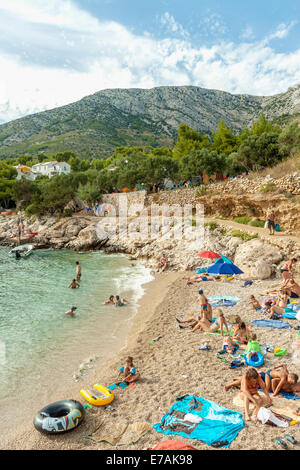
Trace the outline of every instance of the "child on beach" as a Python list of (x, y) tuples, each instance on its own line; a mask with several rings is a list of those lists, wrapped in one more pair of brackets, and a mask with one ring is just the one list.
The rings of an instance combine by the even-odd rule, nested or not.
[(133, 358), (130, 356), (128, 356), (125, 365), (120, 368), (120, 371), (117, 378), (117, 381), (121, 381), (118, 379), (122, 378), (122, 381), (125, 382), (131, 383), (139, 379), (140, 378), (140, 374), (135, 367), (133, 363)]
[(255, 295), (251, 295), (250, 298), (250, 302), (247, 304), (250, 305), (252, 304), (254, 310), (256, 311), (260, 309), (261, 307), (258, 301), (254, 296)]
[(228, 337), (224, 337), (223, 344), (223, 350), (229, 352), (227, 353), (233, 354), (238, 348), (239, 347), (235, 344), (230, 336), (226, 336)]
[(201, 311), (201, 316), (204, 311), (207, 310), (208, 306), (208, 300), (204, 293), (203, 289), (200, 289), (199, 292), (199, 296), (197, 300), (199, 303), (200, 301)]
[(250, 338), (250, 331), (249, 329), (244, 322), (240, 322), (234, 329), (233, 336), (232, 338), (235, 343), (238, 344), (241, 349), (245, 349), (248, 342)]
[(236, 379), (231, 383), (224, 387), (225, 391), (228, 391), (231, 387), (236, 387), (240, 388), (240, 398), (244, 401), (245, 417), (246, 421), (250, 421), (249, 408), (251, 402), (256, 406), (253, 412), (252, 419), (255, 422), (257, 422), (257, 415), (259, 410), (263, 404), (263, 400), (258, 392), (259, 387), (262, 390), (267, 398), (268, 404), (272, 405), (272, 401), (268, 393), (265, 383), (255, 368), (249, 368), (245, 374), (240, 378)]

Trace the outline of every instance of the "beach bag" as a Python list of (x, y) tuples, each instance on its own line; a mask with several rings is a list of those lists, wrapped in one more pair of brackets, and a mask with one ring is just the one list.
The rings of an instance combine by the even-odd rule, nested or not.
[(264, 227), (265, 229), (268, 228), (269, 222), (268, 224), (268, 219), (265, 223)]
[(275, 231), (279, 232), (280, 231), (280, 227), (279, 224), (275, 224)]

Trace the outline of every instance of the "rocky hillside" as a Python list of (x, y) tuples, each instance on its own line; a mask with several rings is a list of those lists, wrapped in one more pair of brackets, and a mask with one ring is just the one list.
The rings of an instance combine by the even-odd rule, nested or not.
[(300, 85), (291, 88), (285, 93), (268, 97), (244, 95), (234, 95), (221, 91), (189, 86), (181, 87), (160, 87), (147, 90), (143, 89), (122, 89), (104, 90), (68, 105), (15, 120), (0, 126), (0, 158), (12, 157), (24, 153), (35, 154), (43, 151), (46, 155), (66, 150), (75, 150), (80, 156), (105, 157), (110, 155), (116, 146), (128, 145), (133, 146), (159, 146), (172, 145), (176, 138), (176, 132), (180, 123), (184, 123), (201, 132), (209, 132), (216, 127), (221, 119), (236, 132), (249, 125), (263, 112), (268, 119), (280, 119), (300, 112)]

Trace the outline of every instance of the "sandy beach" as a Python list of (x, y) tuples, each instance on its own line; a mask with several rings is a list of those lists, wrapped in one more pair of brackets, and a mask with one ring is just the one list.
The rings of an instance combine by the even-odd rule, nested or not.
[[(75, 430), (66, 434), (49, 436), (41, 434), (34, 429), (32, 422), (24, 421), (19, 430), (12, 429), (1, 444), (1, 449), (43, 449), (47, 450), (92, 449), (131, 449), (146, 449), (165, 439), (178, 439), (201, 450), (213, 449), (202, 442), (175, 436), (166, 436), (157, 432), (152, 428), (134, 444), (112, 445), (106, 442), (95, 442), (85, 437), (102, 428), (109, 434), (115, 424), (147, 423), (151, 426), (160, 422), (162, 415), (166, 413), (175, 402), (178, 396), (188, 394), (205, 398), (227, 408), (243, 413), (243, 408), (236, 402), (237, 390), (224, 391), (224, 385), (242, 374), (246, 367), (230, 370), (228, 365), (217, 358), (217, 353), (222, 347), (222, 336), (198, 332), (190, 333), (189, 329), (181, 330), (175, 318), (185, 319), (188, 313), (195, 313), (200, 311), (196, 301), (200, 283), (186, 288), (185, 273), (172, 272), (157, 275), (155, 280), (145, 286), (145, 294), (139, 302), (139, 310), (133, 321), (127, 344), (117, 355), (108, 358), (106, 365), (101, 367), (97, 365), (72, 386), (65, 390), (64, 396), (59, 397), (55, 396), (53, 400), (72, 398), (84, 402), (79, 392), (82, 387), (91, 388), (96, 382), (107, 386), (115, 382), (119, 369), (128, 355), (133, 356), (134, 362), (141, 374), (141, 378), (134, 387), (115, 390), (115, 398), (112, 404), (114, 411), (109, 411), (102, 407), (87, 410), (85, 421)], [(293, 328), (284, 330), (256, 327), (250, 322), (262, 317), (247, 304), (251, 293), (261, 300), (265, 291), (280, 285), (280, 280), (254, 281), (252, 286), (244, 288), (241, 280), (235, 279), (226, 283), (211, 282), (201, 283), (207, 297), (215, 295), (236, 295), (241, 299), (235, 306), (224, 308), (225, 316), (237, 313), (257, 336), (260, 343), (270, 343), (275, 347), (286, 348), (288, 352), (284, 357), (276, 357), (271, 353), (266, 353), (264, 366), (260, 369), (265, 370), (277, 364), (286, 363), (290, 371), (299, 373), (299, 368), (292, 363), (292, 345), (296, 338), (296, 332)], [(285, 436), (287, 430), (251, 422), (246, 425), (229, 447), (233, 450), (263, 450), (280, 449), (274, 442), (275, 437)], [(296, 410), (300, 402), (274, 397), (274, 405), (278, 408), (289, 407)], [(299, 424), (289, 428), (287, 432), (300, 441)], [(208, 351), (198, 351), (197, 346), (207, 342), (212, 348)], [(159, 336), (163, 337), (153, 344), (149, 342)], [(297, 325), (297, 321), (288, 320), (292, 327)], [(32, 410), (32, 417), (37, 410)]]

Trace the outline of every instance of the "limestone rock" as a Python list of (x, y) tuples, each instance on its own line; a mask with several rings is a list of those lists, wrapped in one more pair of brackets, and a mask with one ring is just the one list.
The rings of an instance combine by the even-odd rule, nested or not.
[(244, 278), (257, 279), (269, 279), (275, 270), (274, 265), (278, 264), (283, 259), (283, 255), (279, 250), (272, 246), (262, 242), (258, 239), (254, 239), (240, 245), (239, 245), (235, 253), (234, 262), (244, 273)]

